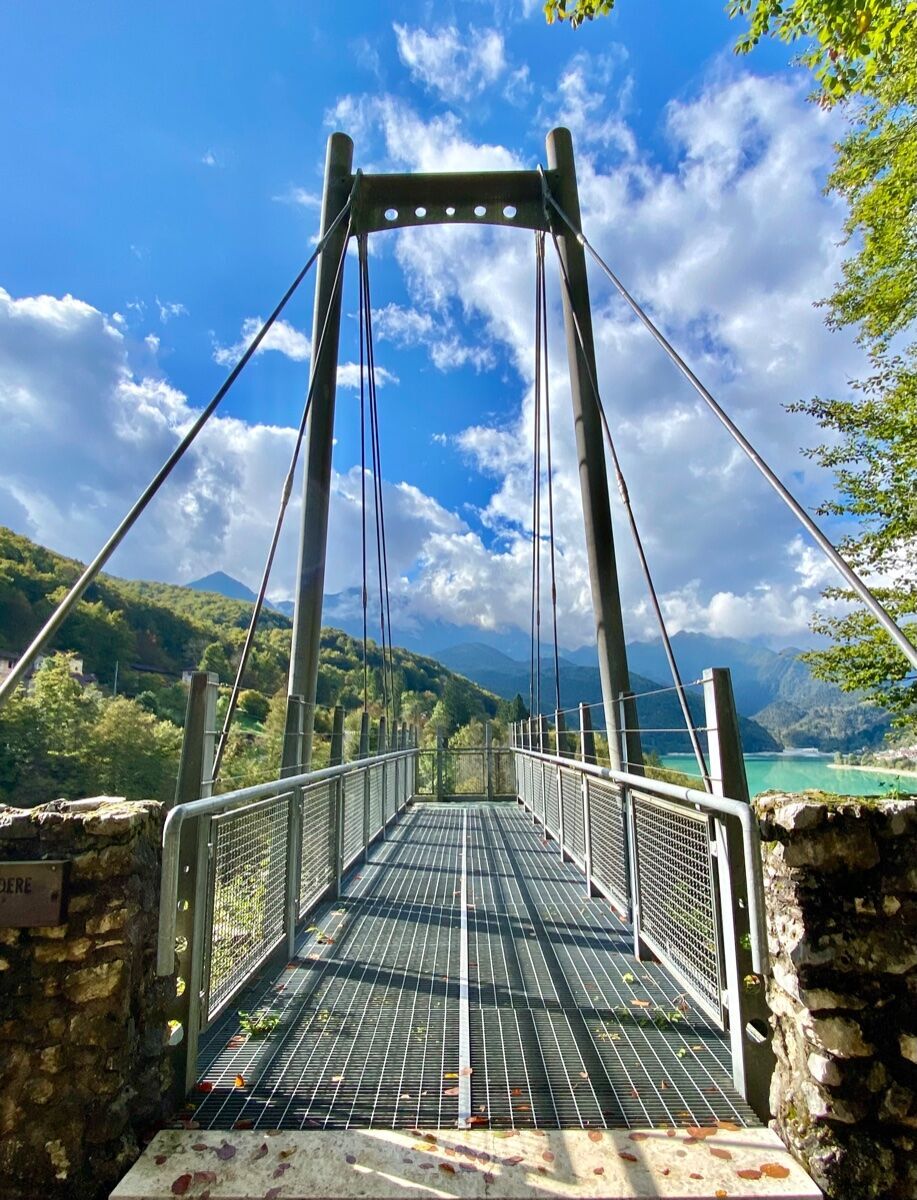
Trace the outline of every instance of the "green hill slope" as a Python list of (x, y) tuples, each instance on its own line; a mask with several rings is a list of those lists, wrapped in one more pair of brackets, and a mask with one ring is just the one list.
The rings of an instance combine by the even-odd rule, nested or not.
[[(83, 656), (85, 672), (95, 674), (103, 690), (113, 689), (117, 664), (119, 695), (146, 697), (151, 710), (178, 723), (182, 719), (185, 693), (179, 681), (183, 670), (201, 665), (218, 672), (223, 682), (231, 681), (252, 610), (251, 603), (175, 585), (129, 581), (103, 574), (93, 585), (48, 648), (74, 651)], [(28, 644), (82, 570), (80, 565), (0, 526), (0, 648), (18, 653)], [(498, 698), (429, 658), (396, 648), (394, 652), (394, 686), (405, 719), (425, 719), (441, 704), (437, 717), (452, 726), (497, 713)], [(321, 707), (342, 703), (348, 710), (363, 706), (362, 644), (340, 631), (324, 629), (322, 636), (317, 702)], [(278, 612), (265, 609), (243, 686), (271, 696), (286, 686), (292, 626), (290, 619)], [(379, 646), (370, 642), (367, 654), (371, 710), (380, 709), (382, 693), (382, 658)]]

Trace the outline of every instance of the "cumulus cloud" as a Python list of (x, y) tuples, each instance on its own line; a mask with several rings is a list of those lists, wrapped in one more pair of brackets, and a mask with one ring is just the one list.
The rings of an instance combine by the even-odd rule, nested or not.
[[(294, 361), (308, 361), (311, 357), (311, 340), (306, 334), (283, 319), (277, 319), (257, 349), (256, 355), (272, 351), (277, 352)], [(242, 324), (239, 339), (229, 346), (214, 345), (213, 360), (223, 366), (234, 366), (264, 323), (262, 316), (253, 316), (245, 319)]]
[[(838, 129), (836, 118), (805, 104), (801, 90), (784, 81), (739, 74), (714, 77), (696, 96), (670, 105), (665, 116), (671, 163), (665, 167), (640, 149), (626, 125), (627, 84), (621, 58), (576, 56), (544, 106), (583, 124), (576, 144), (583, 220), (588, 235), (805, 504), (813, 506), (831, 490), (830, 477), (798, 452), (823, 436), (808, 419), (786, 415), (783, 405), (802, 396), (843, 392), (863, 362), (851, 339), (826, 332), (812, 301), (829, 291), (839, 271), (841, 212), (821, 191)], [(821, 572), (799, 555), (797, 529), (760, 478), (596, 273), (592, 293), (599, 379), (649, 554), (673, 626), (785, 639), (802, 637), (823, 580)], [(526, 576), (530, 540), (533, 338), (531, 307), (533, 268), (530, 243), (503, 229), (459, 226), (408, 230), (396, 236), (396, 257), (404, 273), (412, 304), (392, 314), (392, 336), (422, 341), (439, 312), (458, 312), (504, 352), (521, 377), (517, 404), (499, 421), (472, 426), (451, 441), (474, 469), (494, 480), (479, 519), (497, 540), (471, 557), (482, 596), (493, 590), (503, 622), (525, 623), (509, 600)], [(423, 120), (402, 101), (387, 96), (345, 97), (344, 107), (360, 116), (363, 136), (391, 170), (427, 170), (446, 159), (449, 169), (504, 169), (527, 165), (513, 148), (474, 143), (454, 113)], [(589, 639), (592, 619), (583, 539), (576, 454), (568, 416), (569, 394), (557, 272), (549, 262), (551, 387), (554, 404), (557, 528), (563, 559), (561, 598), (566, 644)], [(421, 603), (446, 609), (460, 603), (462, 571), (438, 542), (430, 541)], [(652, 634), (626, 526), (615, 520), (628, 630), (634, 637)]]
[(472, 366), (477, 372), (495, 366), (494, 352), (487, 346), (472, 346), (462, 341), (448, 317), (439, 315), (435, 318), (431, 313), (391, 303), (373, 311), (373, 333), (381, 340), (388, 340), (401, 349), (420, 346), (426, 349), (434, 365), (441, 371), (453, 370), (465, 366)]
[(399, 56), (414, 78), (425, 87), (438, 93), (446, 99), (454, 101), (478, 94), (498, 80), (507, 67), (503, 37), (497, 30), (476, 28), (463, 33), (453, 24), (432, 31), (396, 24), (394, 28)]
[[(839, 270), (842, 214), (820, 190), (838, 130), (835, 118), (807, 105), (800, 91), (784, 81), (742, 75), (719, 77), (666, 111), (669, 152), (664, 166), (627, 136), (622, 66), (576, 57), (562, 75), (552, 102), (572, 104), (606, 79), (594, 112), (600, 129), (577, 140), (583, 228), (805, 505), (813, 506), (830, 491), (830, 477), (798, 451), (821, 437), (808, 418), (786, 415), (783, 403), (815, 394), (840, 394), (863, 363), (851, 340), (827, 332), (811, 301), (829, 291)], [(479, 346), (510, 364), (500, 413), (445, 439), (487, 483), (488, 497), (475, 513), (453, 511), (407, 482), (384, 481), (396, 602), (406, 613), (496, 628), (527, 625), (530, 578), (534, 270), (531, 238), (500, 227), (415, 228), (390, 235), (408, 301), (379, 310), (377, 332), (395, 348), (426, 345), (442, 370)], [(599, 381), (670, 627), (787, 641), (801, 638), (826, 573), (779, 503), (596, 272), (591, 277)], [(0, 410), (9, 451), (0, 488), (0, 518), (52, 545), (90, 555), (193, 418), (190, 401), (166, 380), (139, 371), (117, 321), (74, 297), (12, 297), (0, 292)], [(163, 494), (116, 564), (127, 573), (184, 579), (220, 567), (254, 583), (294, 436), (290, 430), (218, 417)], [(423, 118), (400, 98), (376, 94), (342, 97), (327, 118), (354, 131), (383, 170), (489, 170), (534, 165), (519, 149), (482, 142), (454, 112)], [(549, 261), (549, 339), (562, 642), (570, 646), (592, 638), (592, 620), (557, 271)], [(327, 587), (334, 592), (359, 583), (360, 475), (345, 462), (334, 476)], [(626, 527), (616, 515), (616, 537), (628, 634), (646, 637), (652, 629)], [(306, 334), (280, 321), (262, 347), (304, 362), (312, 350)], [(290, 540), (281, 546), (275, 595), (290, 594), (296, 554)], [(218, 363), (233, 363), (261, 322), (255, 316), (244, 322), (236, 345), (214, 347)], [(341, 385), (360, 382), (353, 363), (342, 365)], [(601, 131), (601, 113), (619, 123)]]

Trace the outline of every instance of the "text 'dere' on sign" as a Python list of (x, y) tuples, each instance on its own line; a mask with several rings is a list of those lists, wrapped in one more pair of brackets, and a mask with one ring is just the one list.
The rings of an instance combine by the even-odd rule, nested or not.
[(0, 862), (0, 927), (39, 927), (59, 924), (63, 916), (64, 884), (66, 861), (45, 861)]

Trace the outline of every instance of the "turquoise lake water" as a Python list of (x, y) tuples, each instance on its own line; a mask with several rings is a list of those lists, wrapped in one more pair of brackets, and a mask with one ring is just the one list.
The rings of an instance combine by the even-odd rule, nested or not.
[[(815, 788), (846, 795), (883, 795), (900, 783), (901, 790), (917, 792), (917, 778), (906, 775), (897, 776), (890, 773), (847, 769), (832, 766), (833, 757), (783, 754), (746, 755), (745, 762), (750, 792), (753, 796), (765, 791), (776, 790), (792, 792)], [(692, 774), (698, 773), (693, 755), (685, 754), (662, 755), (663, 765)]]

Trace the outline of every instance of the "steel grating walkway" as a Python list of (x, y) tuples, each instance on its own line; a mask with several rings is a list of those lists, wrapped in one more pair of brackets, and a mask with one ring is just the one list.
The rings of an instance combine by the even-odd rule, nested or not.
[[(602, 897), (586, 899), (580, 871), (561, 860), (556, 842), (546, 842), (520, 807), (508, 804), (414, 804), (350, 878), (342, 898), (324, 905), (301, 936), (294, 961), (255, 980), (202, 1037), (194, 1122), (202, 1128), (455, 1128), (461, 1104), (471, 1111), (467, 1124), (499, 1129), (708, 1125), (717, 1121), (756, 1126), (759, 1122), (731, 1086), (727, 1042), (657, 965), (634, 962), (627, 929)], [(266, 1037), (246, 1037), (237, 1013), (268, 1008), (280, 1021)], [(461, 987), (462, 944), (467, 949), (467, 992)]]

